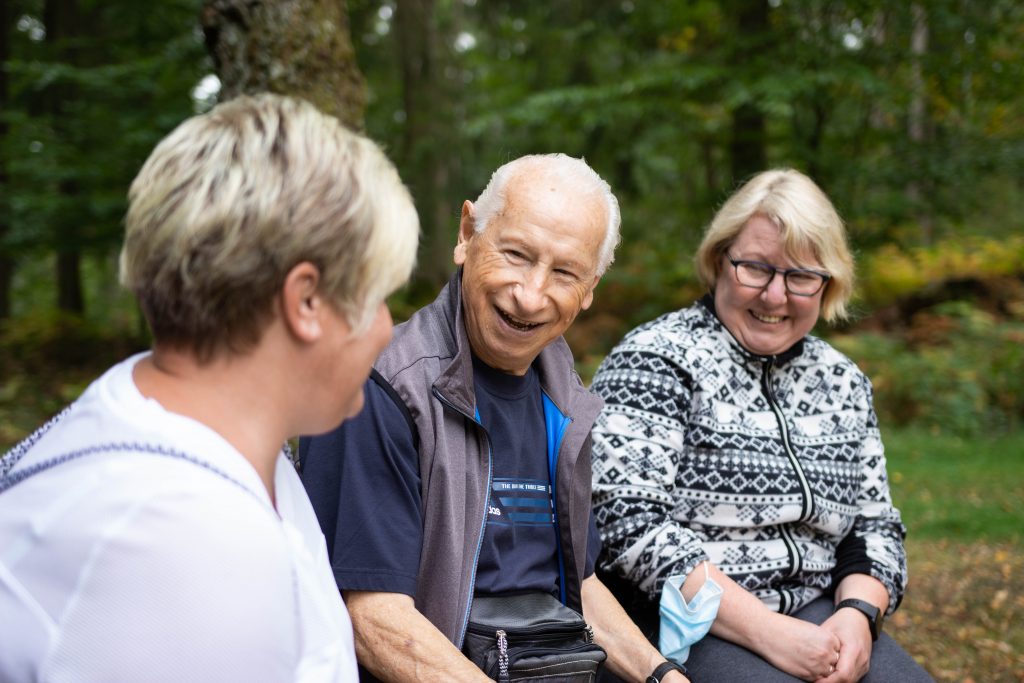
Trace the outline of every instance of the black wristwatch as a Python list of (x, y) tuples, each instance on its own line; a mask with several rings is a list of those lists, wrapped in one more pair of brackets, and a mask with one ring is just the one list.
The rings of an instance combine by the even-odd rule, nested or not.
[(659, 665), (650, 676), (647, 676), (646, 683), (660, 683), (665, 675), (669, 672), (674, 670), (686, 675), (687, 672), (685, 667), (674, 662), (665, 660), (666, 661)]
[(866, 601), (852, 598), (850, 599), (844, 599), (835, 606), (833, 613), (843, 608), (853, 608), (865, 615), (869, 622), (873, 641), (877, 641), (883, 627), (884, 615), (881, 609)]

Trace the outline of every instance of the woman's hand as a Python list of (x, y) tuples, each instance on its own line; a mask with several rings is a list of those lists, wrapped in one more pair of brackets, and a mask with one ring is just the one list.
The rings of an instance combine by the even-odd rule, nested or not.
[[(842, 641), (834, 631), (787, 615), (773, 614), (773, 619), (761, 638), (760, 647), (756, 650), (763, 658), (777, 668), (805, 681), (817, 681), (829, 675), (833, 671), (832, 667), (840, 656)], [(828, 679), (829, 683), (833, 683), (832, 679)]]
[[(869, 670), (873, 644), (871, 627), (864, 614), (853, 608), (845, 608), (834, 612), (832, 616), (822, 623), (822, 627), (836, 635), (841, 641), (841, 655), (833, 673), (820, 679), (821, 683), (846, 683), (860, 680)], [(884, 585), (872, 576), (864, 574), (852, 574), (845, 577), (836, 588), (835, 600), (837, 604), (846, 598), (858, 598), (869, 602), (884, 611), (888, 604), (888, 592)]]
[[(821, 626), (770, 610), (757, 598), (711, 564), (710, 577), (723, 588), (722, 602), (717, 617), (711, 628), (711, 633), (720, 638), (740, 645), (754, 652), (777, 668), (803, 680), (815, 681), (830, 674), (840, 652), (841, 640), (834, 632)], [(689, 601), (704, 581), (702, 573), (692, 572), (683, 585), (683, 594)]]
[(868, 672), (873, 643), (870, 628), (863, 614), (853, 609), (840, 609), (822, 624), (823, 628), (835, 634), (841, 642), (839, 657), (835, 670), (831, 675), (820, 678), (817, 683), (851, 683), (859, 680)]

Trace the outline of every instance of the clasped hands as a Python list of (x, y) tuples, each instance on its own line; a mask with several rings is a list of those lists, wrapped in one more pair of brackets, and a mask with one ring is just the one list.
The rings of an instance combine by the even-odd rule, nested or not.
[(862, 678), (868, 671), (872, 646), (870, 629), (863, 615), (853, 609), (843, 609), (835, 613), (819, 626), (790, 616), (777, 614), (769, 634), (765, 635), (766, 644), (762, 656), (776, 667), (803, 680), (819, 683), (854, 683)]

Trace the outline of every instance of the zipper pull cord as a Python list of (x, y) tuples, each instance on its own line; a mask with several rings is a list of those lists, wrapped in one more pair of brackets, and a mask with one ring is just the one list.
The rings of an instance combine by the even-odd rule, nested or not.
[(507, 635), (504, 630), (498, 629), (496, 633), (498, 651), (499, 681), (509, 681), (509, 663), (507, 647)]

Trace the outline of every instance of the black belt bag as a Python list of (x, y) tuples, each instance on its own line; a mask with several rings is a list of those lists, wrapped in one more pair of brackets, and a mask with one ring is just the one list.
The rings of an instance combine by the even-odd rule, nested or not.
[(580, 614), (562, 604), (553, 596), (543, 593), (530, 593), (525, 595), (474, 598), (462, 652), (492, 679), (503, 683), (511, 681), (555, 683), (590, 683), (595, 680), (598, 668), (606, 658), (606, 652), (593, 641), (593, 633)]

